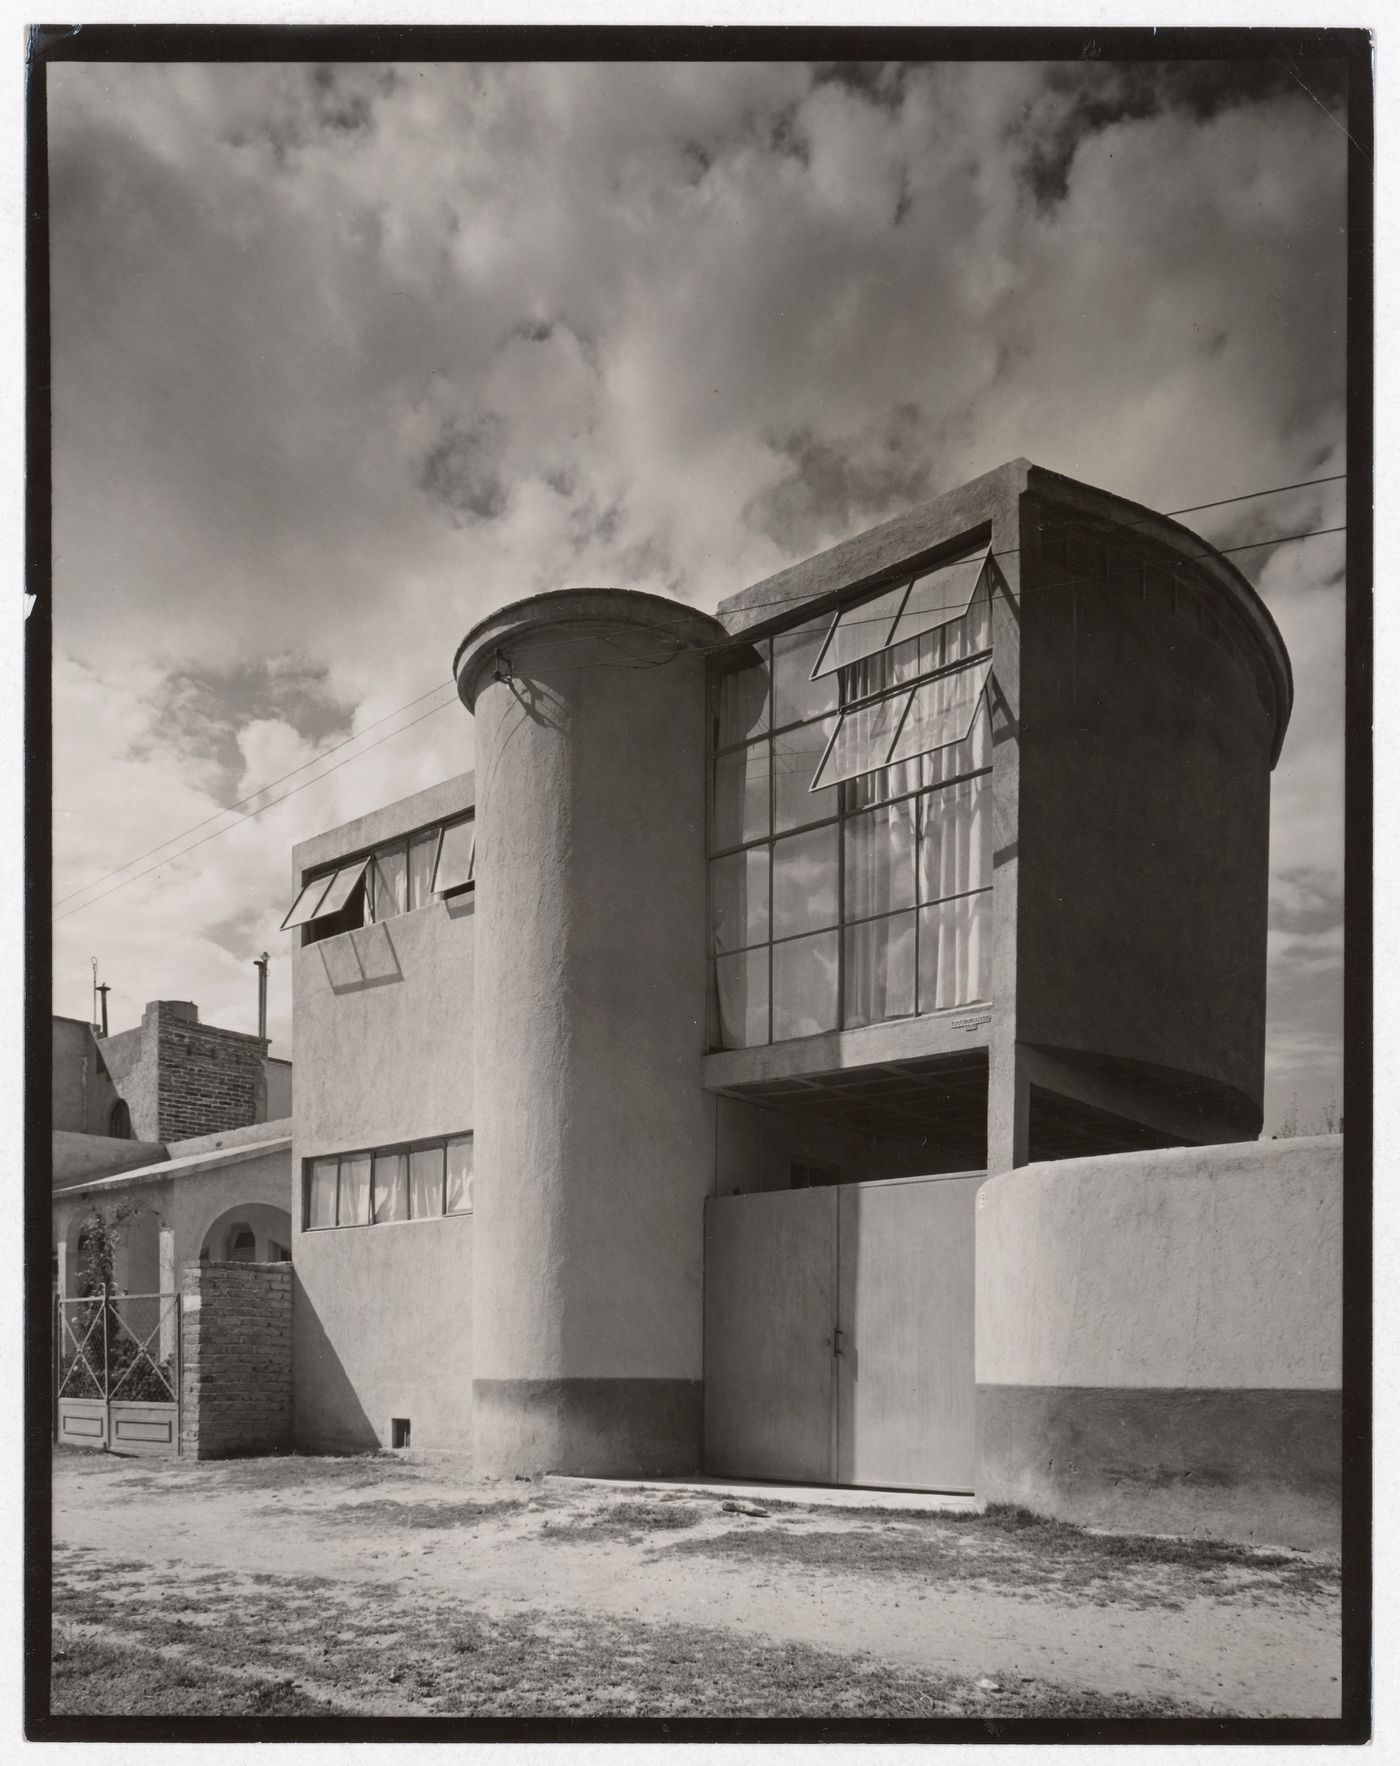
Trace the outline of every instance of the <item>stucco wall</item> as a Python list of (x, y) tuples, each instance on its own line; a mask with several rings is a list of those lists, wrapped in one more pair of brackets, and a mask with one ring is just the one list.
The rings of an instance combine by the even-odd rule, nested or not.
[(293, 1107), (293, 1071), (292, 1062), (270, 1057), (265, 1064), (265, 1107), (267, 1121), (278, 1120), (291, 1115)]
[(413, 1446), (469, 1450), (472, 1444), (472, 1215), (301, 1233), (296, 1242), (293, 1323), (296, 1446), (313, 1450), (349, 1450), (391, 1445), (390, 1419), (403, 1417), (411, 1423)]
[(108, 1135), (111, 1112), (119, 1096), (108, 1071), (99, 1042), (86, 1022), (55, 1016), (52, 1021), (51, 1078), (52, 1130), (84, 1134)]
[(139, 1141), (55, 1130), (52, 1137), (52, 1184), (57, 1189), (93, 1177), (115, 1173), (160, 1161), (166, 1157), (167, 1149), (164, 1143)]
[(978, 1395), (978, 1495), (1086, 1522), (1257, 1539), (1298, 1546), (1336, 1543), (1340, 1491), (1341, 1140), (1326, 1138), (1153, 1151), (1024, 1167), (984, 1183), (977, 1202), (976, 1364)]
[[(474, 904), (469, 896), (450, 905), (439, 901), (414, 912), (293, 950), (294, 1059), (296, 1072), (294, 1242), (298, 1294), (294, 1338), (297, 1444), (325, 1448), (387, 1444), (390, 1416), (409, 1417), (414, 1445), (464, 1447), (470, 1444), (472, 1237), (470, 1217), (305, 1232), (299, 1178), (309, 1157), (473, 1131)], [(470, 774), (298, 847), (296, 871), (471, 807)]]
[[(1201, 1106), (1246, 1136), (1260, 1127), (1263, 1077), (1270, 755), (1277, 730), (1273, 704), (1260, 695), (1258, 646), (1216, 584), (1195, 570), (1181, 570), (1178, 588), (1162, 567), (1171, 554), (1116, 533), (1109, 554), (1099, 542), (1071, 543), (1061, 562), (1053, 537), (1067, 531), (1052, 509), (1046, 512), (1042, 554), (1025, 563), (1018, 1037), (1054, 1050), (1134, 1061), (1203, 1079)], [(1232, 641), (1222, 639), (1216, 618), (1231, 618)], [(1143, 564), (1151, 564), (1152, 593), (1143, 591)]]

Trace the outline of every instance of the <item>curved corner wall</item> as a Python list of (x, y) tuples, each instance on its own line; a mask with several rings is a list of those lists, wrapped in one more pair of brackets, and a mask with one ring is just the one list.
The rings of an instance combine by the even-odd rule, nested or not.
[(556, 1472), (634, 1475), (696, 1469), (701, 1458), (703, 1201), (713, 1182), (713, 1104), (699, 1088), (705, 1007), (704, 648), (725, 636), (717, 622), (680, 604), (640, 593), (592, 589), (546, 594), (501, 610), (471, 632), (456, 656), (459, 694), (477, 719), (477, 931), (473, 1429), (477, 1470), (485, 1474)]
[(1023, 1167), (984, 1183), (976, 1212), (977, 1496), (1085, 1524), (1313, 1547), (1335, 1547), (1340, 1530), (1340, 1375), (1342, 1142), (1328, 1137), (1116, 1155)]
[(1038, 509), (1023, 556), (1022, 717), (1019, 830), (1017, 1035), (1022, 1040), (1123, 1084), (1168, 1097), (1203, 1117), (1202, 1141), (1252, 1139), (1262, 1124), (1267, 953), (1270, 772), (1283, 738), (1292, 697), (1286, 653), (1263, 603), (1230, 565), (1184, 529), (1096, 493), (1096, 521), (1053, 502)]

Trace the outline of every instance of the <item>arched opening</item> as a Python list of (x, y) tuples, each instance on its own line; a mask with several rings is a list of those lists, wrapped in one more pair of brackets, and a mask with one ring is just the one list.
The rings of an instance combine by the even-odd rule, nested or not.
[(108, 1126), (108, 1135), (113, 1138), (134, 1139), (132, 1120), (127, 1102), (120, 1098), (110, 1108)]
[(198, 1256), (202, 1262), (291, 1262), (291, 1219), (289, 1211), (264, 1203), (243, 1203), (227, 1209), (214, 1220), (203, 1235)]

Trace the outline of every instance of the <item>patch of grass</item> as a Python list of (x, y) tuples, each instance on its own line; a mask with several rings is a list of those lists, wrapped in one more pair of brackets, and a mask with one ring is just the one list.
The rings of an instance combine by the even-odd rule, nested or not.
[(290, 1677), (261, 1674), (242, 1678), (220, 1672), (213, 1664), (169, 1661), (145, 1649), (120, 1647), (96, 1638), (68, 1636), (55, 1640), (51, 1678), (51, 1709), (55, 1714), (148, 1715), (322, 1715), (338, 1713), (341, 1708), (324, 1698), (313, 1698), (298, 1688)]
[(890, 1510), (840, 1511), (840, 1524), (816, 1527), (814, 1517), (833, 1518), (832, 1509), (810, 1507), (766, 1525), (740, 1522), (719, 1534), (678, 1541), (661, 1549), (671, 1554), (731, 1558), (838, 1572), (904, 1576), (926, 1582), (994, 1585), (1032, 1597), (1047, 1593), (1068, 1594), (1103, 1604), (1180, 1607), (1192, 1594), (1276, 1594), (1320, 1598), (1336, 1595), (1340, 1575), (1334, 1565), (1217, 1540), (1101, 1534), (1002, 1504), (981, 1514)]
[(393, 1528), (406, 1530), (455, 1528), (495, 1520), (521, 1511), (530, 1505), (522, 1498), (503, 1498), (498, 1500), (425, 1501), (419, 1502), (384, 1499), (344, 1503), (333, 1509), (309, 1511), (328, 1524), (362, 1526), (374, 1530)]
[(255, 1459), (200, 1462), (211, 1473), (220, 1491), (252, 1491), (283, 1490), (301, 1486), (310, 1488), (371, 1486), (395, 1479), (407, 1481), (424, 1477), (424, 1469), (387, 1450), (355, 1454), (333, 1455), (288, 1454)]
[(333, 1588), (300, 1616), (286, 1586), (248, 1583), (231, 1592), (220, 1626), (201, 1630), (132, 1606), (121, 1618), (124, 1645), (110, 1635), (77, 1639), (60, 1627), (54, 1670), (54, 1709), (95, 1714), (195, 1712), (479, 1714), (497, 1716), (1013, 1717), (1158, 1718), (1222, 1715), (1219, 1711), (1166, 1699), (1135, 1699), (1017, 1677), (985, 1690), (967, 1676), (890, 1667), (861, 1654), (833, 1652), (693, 1625), (654, 1623), (590, 1613), (524, 1611), (493, 1618), (463, 1610), (460, 1603), (416, 1597), (396, 1610), (392, 1626)]
[(683, 1505), (674, 1499), (657, 1502), (625, 1500), (611, 1502), (603, 1509), (581, 1516), (546, 1520), (540, 1536), (554, 1540), (581, 1539), (593, 1543), (608, 1539), (621, 1539), (634, 1543), (654, 1532), (684, 1529), (695, 1526), (704, 1518), (703, 1511), (692, 1505)]

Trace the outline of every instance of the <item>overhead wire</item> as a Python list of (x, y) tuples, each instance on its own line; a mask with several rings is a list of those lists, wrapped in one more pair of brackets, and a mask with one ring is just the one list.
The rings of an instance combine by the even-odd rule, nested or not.
[[(385, 715), (356, 734), (341, 741), (202, 821), (171, 837), (55, 902), (54, 906), (61, 906), (94, 889), (98, 884), (118, 875), (152, 854), (251, 802), (284, 781), (361, 738), (367, 731), (413, 707), (434, 693), (456, 685), (455, 680), (442, 683)], [(130, 877), (123, 878), (110, 889), (101, 891), (55, 919), (66, 919), (134, 882), (152, 874), (222, 834), (244, 825), (258, 815), (306, 789), (388, 740), (434, 715), (454, 701), (445, 700), (428, 712), (392, 731), (268, 803), (261, 805), (247, 816), (218, 829)], [(1164, 518), (1210, 509), (1343, 480), (1348, 475), (1344, 472), (1273, 487), (1162, 512)], [(1227, 547), (1212, 547), (1206, 552), (1186, 556), (1179, 561), (1184, 562), (1296, 542), (1347, 531), (1342, 525), (1242, 543)], [(712, 644), (697, 644), (680, 639), (681, 628), (678, 623), (672, 629), (676, 635), (673, 653), (657, 662), (638, 659), (615, 664), (599, 663), (599, 667), (639, 668), (663, 666), (687, 653), (708, 654), (727, 649), (734, 639), (719, 640)], [(1095, 579), (1085, 575), (1040, 586), (1039, 592), (1056, 592)], [(1103, 524), (1103, 531), (1128, 530), (1159, 518), (1149, 514), (1134, 521)], [(790, 605), (786, 597), (775, 597), (770, 600), (746, 603), (744, 611), (768, 605)], [(558, 642), (592, 641), (591, 635), (560, 634)], [(1014, 555), (1022, 549), (1014, 547), (988, 553), (989, 557), (1002, 558)], [(926, 611), (955, 611), (962, 603), (951, 602), (937, 608), (930, 606)], [(857, 618), (848, 622), (852, 625), (870, 623)]]
[(258, 815), (318, 783), (330, 774), (360, 758), (363, 754), (444, 710), (451, 701), (445, 701), (427, 712), (379, 738), (354, 754), (336, 763), (312, 779), (306, 781), (252, 812), (240, 822), (217, 829), (144, 870), (122, 879), (97, 895), (62, 914), (53, 917), (58, 921), (81, 912), (130, 884), (143, 878), (184, 857), (204, 844), (232, 831), (233, 827), (244, 826)]
[(94, 888), (103, 882), (226, 815), (253, 801), (278, 785), (361, 738), (371, 730), (419, 704), (434, 693), (456, 684), (448, 680), (385, 714), (344, 739), (320, 751), (310, 759), (290, 769), (279, 777), (264, 783), (248, 794), (200, 821), (157, 843), (153, 847), (91, 880), (86, 884), (53, 902), (54, 907), (61, 906)]

